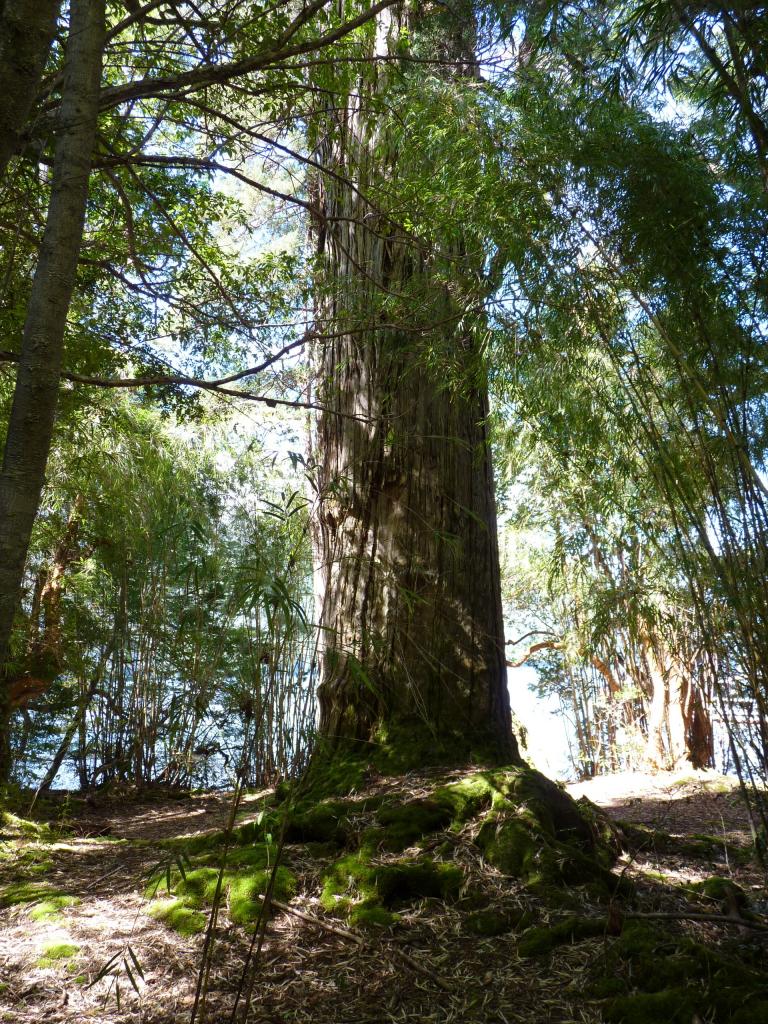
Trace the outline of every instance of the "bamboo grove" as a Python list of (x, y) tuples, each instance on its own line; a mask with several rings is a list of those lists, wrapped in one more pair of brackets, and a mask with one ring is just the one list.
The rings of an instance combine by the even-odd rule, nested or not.
[[(768, 150), (766, 5), (619, 0), (465, 5), (476, 56), (440, 43), (438, 5), (410, 3), (414, 35), (394, 3), (106, 3), (89, 91), (92, 138), (73, 135), (65, 113), (73, 90), (71, 25), (98, 4), (0, 4), (0, 52), (8, 53), (26, 6), (40, 17), (27, 110), (0, 108), (0, 325), (0, 412), (5, 440), (0, 602), (13, 613), (3, 671), (9, 769), (15, 781), (200, 785), (237, 776), (262, 784), (302, 772), (315, 739), (319, 612), (313, 605), (312, 533), (339, 497), (322, 471), (329, 454), (305, 449), (306, 421), (332, 404), (322, 348), (395, 330), (456, 404), (490, 385), (490, 433), (499, 508), (508, 665), (530, 664), (571, 723), (574, 770), (583, 775), (638, 765), (730, 767), (749, 788), (768, 773), (766, 391)], [(349, 265), (363, 231), (373, 231), (414, 272), (376, 276), (363, 264), (366, 302), (330, 305), (317, 252), (344, 237)], [(388, 174), (340, 158), (332, 126), (342, 124), (352, 96), (365, 97), (365, 130), (388, 150), (367, 149), (366, 161), (387, 161)], [(45, 321), (47, 353), (35, 369), (45, 260), (63, 259), (69, 245), (73, 274), (58, 326)], [(81, 154), (81, 227), (59, 219), (73, 147)], [(28, 400), (39, 414), (35, 437), (22, 436), (17, 408), (25, 382), (44, 382)], [(468, 340), (466, 346), (434, 341), (435, 308)], [(333, 188), (355, 192), (331, 217), (319, 205)], [(22, 463), (29, 531), (19, 518)]]

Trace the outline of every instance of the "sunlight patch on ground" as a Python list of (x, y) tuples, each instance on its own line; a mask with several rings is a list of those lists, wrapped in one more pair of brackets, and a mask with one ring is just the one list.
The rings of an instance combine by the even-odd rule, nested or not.
[(690, 768), (677, 771), (649, 772), (631, 771), (599, 776), (589, 780), (568, 785), (568, 792), (575, 798), (586, 796), (604, 806), (624, 805), (629, 801), (651, 796), (669, 799), (684, 798), (687, 790), (698, 792), (702, 791), (712, 794), (736, 792), (739, 788), (738, 779), (732, 776), (725, 776), (713, 770), (696, 771)]

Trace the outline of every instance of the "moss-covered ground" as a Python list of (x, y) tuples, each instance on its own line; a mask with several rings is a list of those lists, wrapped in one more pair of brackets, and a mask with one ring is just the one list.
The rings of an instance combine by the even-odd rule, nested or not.
[[(0, 864), (0, 963), (13, 964), (0, 989), (0, 1019), (58, 1021), (93, 1018), (99, 998), (110, 1002), (109, 1020), (131, 1022), (139, 1004), (146, 1024), (186, 1021), (202, 943), (211, 942), (213, 1019), (227, 1019), (267, 891), (274, 899), (259, 970), (259, 1021), (305, 1024), (321, 1020), (557, 1024), (576, 1022), (746, 1024), (768, 1021), (768, 979), (765, 973), (768, 898), (752, 851), (737, 835), (704, 828), (672, 829), (659, 820), (621, 824), (589, 801), (574, 802), (563, 789), (530, 769), (425, 770), (398, 777), (351, 761), (316, 773), (309, 783), (246, 799), (233, 829), (226, 830), (227, 798), (204, 796), (150, 804), (106, 803), (104, 813), (78, 818), (68, 801), (66, 831), (56, 802), (31, 823), (18, 814), (7, 822)], [(733, 923), (685, 919), (694, 916), (729, 918)], [(214, 903), (219, 910), (213, 932), (207, 935)], [(60, 1006), (62, 984), (68, 989), (66, 1008)], [(113, 1000), (119, 986), (122, 1010)]]

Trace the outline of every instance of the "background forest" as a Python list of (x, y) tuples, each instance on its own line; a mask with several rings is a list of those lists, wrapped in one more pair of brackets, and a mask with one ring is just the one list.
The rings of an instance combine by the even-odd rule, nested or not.
[(757, 1024), (768, 1021), (765, 944), (768, 933), (768, 360), (768, 8), (765, 3), (663, 0), (0, 0), (0, 1018), (22, 1023), (277, 1024)]
[[(0, 418), (7, 432), (4, 484), (35, 451), (46, 476), (19, 591), (2, 574), (3, 600), (14, 614), (4, 669), (11, 777), (24, 785), (225, 784), (244, 768), (249, 783), (270, 783), (302, 772), (314, 742), (317, 663), (309, 521), (326, 498), (304, 436), (318, 401), (317, 343), (324, 330), (317, 194), (330, 172), (320, 164), (323, 119), (357, 81), (384, 79), (368, 113), (397, 150), (398, 180), (349, 172), (367, 215), (396, 226), (434, 270), (431, 285), (457, 302), (476, 342), (471, 352), (440, 344), (423, 346), (421, 357), (455, 395), (488, 376), (510, 666), (535, 665), (539, 693), (551, 696), (569, 724), (572, 770), (579, 778), (624, 767), (714, 766), (737, 771), (746, 782), (764, 780), (768, 700), (766, 611), (766, 230), (768, 127), (765, 109), (768, 44), (764, 6), (646, 2), (476, 5), (477, 34), (471, 74), (445, 76), (451, 58), (403, 35), (385, 59), (370, 54), (377, 13), (392, 4), (107, 3), (89, 142), (67, 120), (68, 87), (77, 90), (66, 34), (92, 5), (5, 1), (0, 8), (3, 75), (26, 67), (26, 113), (9, 85), (2, 102)], [(10, 412), (14, 396), (50, 371), (55, 378), (53, 433), (19, 450)], [(70, 249), (70, 292), (42, 317), (62, 343), (29, 356), (47, 264)], [(420, 329), (434, 313), (417, 293), (379, 296), (360, 314)], [(86, 158), (82, 233), (67, 225), (61, 180)], [(472, 257), (458, 270), (450, 251), (459, 238)]]

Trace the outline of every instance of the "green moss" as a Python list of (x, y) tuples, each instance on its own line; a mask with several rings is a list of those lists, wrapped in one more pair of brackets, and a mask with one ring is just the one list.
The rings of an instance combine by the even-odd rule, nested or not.
[(514, 818), (506, 819), (495, 814), (485, 819), (477, 838), (477, 843), (483, 851), (488, 861), (504, 873), (517, 877), (525, 877), (535, 870), (537, 857), (544, 848), (543, 839), (536, 837), (525, 823)]
[(437, 789), (434, 797), (441, 802), (448, 802), (453, 812), (453, 825), (461, 825), (491, 806), (494, 800), (503, 796), (499, 780), (504, 778), (505, 773), (500, 771), (494, 772), (490, 771), (471, 775), (457, 782)]
[(229, 851), (227, 855), (227, 865), (231, 867), (247, 867), (255, 869), (262, 869), (270, 867), (275, 862), (277, 855), (277, 845), (260, 843), (252, 845), (238, 847)]
[[(258, 869), (271, 866), (275, 861), (277, 854), (277, 846), (273, 844), (259, 843), (254, 843), (249, 845), (233, 846), (227, 850), (226, 859), (227, 868), (246, 867)], [(222, 848), (218, 846), (188, 855), (194, 859), (194, 863), (203, 866), (214, 866), (218, 867), (222, 859)]]
[(466, 737), (457, 735), (455, 743), (451, 743), (449, 736), (441, 735), (439, 741), (421, 719), (413, 717), (404, 717), (398, 720), (392, 720), (380, 726), (373, 739), (374, 745), (371, 752), (371, 762), (377, 770), (385, 774), (398, 775), (430, 765), (455, 764), (463, 760), (469, 760)]
[[(376, 818), (379, 829), (366, 834), (366, 839), (381, 849), (398, 852), (416, 843), (426, 836), (450, 827), (458, 828), (483, 810), (489, 808), (495, 799), (504, 799), (494, 772), (474, 774), (459, 782), (437, 788), (432, 796), (401, 803), (386, 802), (378, 811)], [(499, 779), (505, 779), (505, 772), (498, 772)]]
[(691, 884), (689, 889), (702, 895), (706, 898), (728, 906), (735, 906), (741, 909), (746, 909), (749, 905), (749, 898), (743, 889), (732, 880), (718, 876), (712, 876), (700, 882)]
[(399, 919), (396, 914), (379, 906), (358, 905), (352, 908), (349, 914), (349, 923), (354, 927), (377, 929), (389, 927)]
[(348, 802), (328, 800), (318, 804), (305, 811), (292, 815), (286, 824), (285, 837), (288, 842), (331, 842), (342, 847), (347, 841), (349, 834), (348, 816), (351, 808)]
[(79, 952), (79, 946), (69, 943), (55, 943), (45, 945), (42, 950), (42, 955), (50, 959), (54, 959), (58, 960), (71, 958)]
[(606, 977), (593, 978), (587, 987), (586, 992), (591, 998), (600, 999), (606, 999), (626, 994), (626, 983), (623, 978), (604, 976)]
[(596, 860), (578, 849), (553, 839), (528, 818), (517, 813), (501, 814), (493, 812), (483, 824), (476, 840), (489, 862), (503, 872), (520, 879), (531, 887), (544, 893), (550, 886), (597, 883), (607, 892), (617, 889), (622, 883)]
[(469, 914), (465, 917), (462, 930), (466, 933), (480, 937), (491, 937), (501, 935), (520, 928), (525, 928), (530, 925), (532, 918), (531, 912), (523, 911), (502, 912), (491, 909), (484, 909)]
[[(222, 877), (222, 893), (231, 918), (236, 924), (244, 924), (258, 917), (261, 904), (259, 896), (266, 893), (273, 869), (266, 869), (243, 872), (225, 870)], [(212, 902), (215, 896), (220, 872), (218, 868), (202, 867), (187, 872), (184, 878), (179, 877), (174, 887), (176, 894), (185, 897), (187, 906), (197, 908)], [(296, 882), (294, 875), (282, 865), (277, 868), (273, 890), (274, 898), (282, 900), (291, 898), (295, 892)]]
[(76, 897), (66, 895), (56, 890), (44, 883), (25, 881), (4, 886), (0, 891), (0, 907), (8, 907), (16, 905), (35, 904), (28, 913), (31, 919), (37, 921), (51, 919), (57, 917), (60, 911), (68, 907), (79, 905), (81, 901)]
[(360, 909), (369, 910), (382, 908), (386, 910), (424, 898), (435, 898), (450, 902), (458, 898), (463, 881), (463, 872), (456, 866), (436, 863), (428, 858), (383, 864), (372, 863), (370, 851), (363, 849), (340, 858), (327, 868), (323, 876), (323, 885), (320, 902), (329, 913), (351, 917)]
[(274, 793), (274, 800), (276, 804), (282, 803), (291, 798), (296, 793), (297, 783), (295, 780), (282, 780), (276, 785)]
[(598, 845), (593, 847), (588, 824), (578, 825), (578, 811), (573, 801), (549, 803), (548, 790), (534, 774), (519, 772), (511, 784), (507, 785), (503, 801), (496, 799), (480, 830), (476, 841), (490, 863), (504, 873), (520, 879), (543, 896), (552, 886), (591, 885), (596, 893), (632, 892), (630, 879), (614, 876), (605, 865), (611, 853)]
[(700, 1001), (689, 988), (673, 988), (661, 992), (649, 994), (643, 993), (616, 998), (608, 1002), (603, 1009), (604, 1019), (611, 1024), (665, 1024), (689, 1024), (700, 1006)]
[(426, 858), (416, 862), (402, 862), (380, 866), (375, 869), (375, 884), (379, 895), (385, 906), (389, 907), (402, 903), (412, 902), (422, 898), (435, 898), (448, 902), (454, 901), (458, 898), (464, 878), (462, 870), (454, 865), (436, 863)]
[[(209, 866), (187, 871), (184, 878), (177, 874), (176, 880), (171, 889), (178, 893), (200, 902), (213, 900), (215, 894), (220, 873), (219, 868)], [(227, 873), (222, 878), (222, 887), (226, 885)]]
[(355, 852), (342, 857), (337, 860), (324, 871), (320, 902), (326, 911), (333, 913), (348, 913), (351, 906), (350, 899), (360, 898), (364, 902), (370, 900), (375, 903), (377, 895), (373, 882), (373, 871), (369, 855), (365, 852)]
[(75, 956), (79, 951), (79, 946), (69, 943), (55, 943), (44, 945), (41, 956), (37, 961), (37, 965), (42, 968), (49, 968), (58, 966)]
[(523, 934), (518, 945), (519, 956), (530, 957), (546, 954), (558, 946), (575, 943), (584, 939), (605, 936), (607, 926), (605, 918), (569, 917), (553, 925), (530, 928)]
[(29, 917), (34, 921), (54, 920), (60, 918), (60, 911), (67, 908), (79, 905), (81, 902), (80, 898), (64, 895), (56, 895), (48, 897), (29, 911)]
[(316, 752), (305, 777), (303, 787), (304, 799), (316, 802), (328, 797), (347, 795), (364, 788), (368, 764), (366, 752), (349, 745), (341, 749), (327, 750), (321, 745)]
[(500, 759), (492, 741), (468, 741), (466, 729), (458, 726), (454, 732), (443, 728), (438, 739), (421, 718), (411, 716), (392, 720), (380, 726), (374, 735), (365, 742), (350, 740), (318, 747), (302, 787), (303, 792), (316, 801), (325, 797), (346, 795), (363, 789), (371, 773), (397, 776), (429, 766), (467, 763), (499, 765)]
[(149, 914), (183, 936), (188, 937), (199, 933), (205, 930), (207, 922), (206, 915), (188, 904), (188, 900), (183, 899), (171, 899), (157, 900), (150, 904), (148, 910)]
[(286, 830), (289, 841), (331, 843), (346, 847), (354, 842), (372, 852), (376, 850), (400, 851), (441, 830), (460, 827), (480, 813), (488, 813), (477, 840), (490, 862), (506, 873), (519, 877), (532, 886), (553, 883), (570, 885), (590, 883), (599, 887), (604, 895), (621, 885), (606, 868), (615, 854), (595, 837), (595, 827), (583, 818), (576, 803), (555, 784), (534, 770), (518, 766), (474, 773), (461, 781), (436, 788), (431, 797), (397, 803), (382, 799), (375, 815), (375, 825), (364, 830), (360, 838), (355, 838), (350, 818), (376, 805), (376, 801), (353, 805), (351, 801), (325, 800), (294, 814)]
[(597, 841), (596, 847), (598, 852), (607, 851), (610, 857), (609, 864), (622, 853), (624, 846), (624, 838), (621, 830), (616, 823), (605, 810), (592, 802), (586, 796), (582, 796), (576, 802), (580, 816), (588, 823)]
[(663, 884), (670, 884), (670, 877), (662, 871), (649, 869), (645, 868), (646, 869), (640, 869), (640, 873), (642, 876), (650, 881), (657, 882)]
[(740, 863), (749, 862), (752, 858), (752, 850), (728, 842), (721, 837), (697, 833), (681, 836), (675, 835), (641, 824), (622, 821), (619, 824), (625, 845), (631, 852), (651, 852), (659, 854), (669, 854), (685, 858), (710, 862), (714, 860), (729, 860)]
[(52, 842), (55, 837), (54, 831), (48, 823), (35, 821), (22, 818), (8, 811), (1, 811), (0, 815), (3, 831), (9, 831), (17, 836), (34, 839), (39, 842)]
[(454, 817), (453, 809), (448, 801), (437, 799), (418, 799), (407, 803), (382, 807), (377, 814), (377, 820), (383, 828), (382, 838), (379, 844), (380, 848), (398, 852), (412, 845), (426, 835), (446, 828)]
[[(54, 866), (49, 845), (39, 848), (35, 845), (19, 850), (8, 847), (5, 851), (3, 858), (13, 862), (13, 869), (19, 875), (28, 875), (46, 874), (51, 871)], [(0, 857), (4, 852), (0, 850)]]
[(16, 905), (33, 902), (51, 895), (55, 895), (55, 891), (45, 883), (41, 883), (25, 881), (7, 885), (0, 888), (0, 907), (4, 908)]
[[(604, 1006), (604, 1016), (607, 1021), (631, 1024), (669, 1020), (689, 1023), (694, 1011), (713, 1024), (730, 1024), (738, 1020), (742, 1024), (754, 1024), (768, 1004), (768, 980), (762, 970), (749, 967), (747, 950), (740, 948), (739, 959), (733, 959), (718, 950), (666, 930), (655, 922), (627, 921), (620, 937), (606, 939), (605, 954), (595, 960), (587, 993), (594, 998), (613, 996)], [(756, 964), (760, 969), (761, 952), (755, 952)]]
[[(229, 884), (228, 902), (231, 919), (238, 924), (245, 924), (258, 918), (262, 904), (258, 897), (266, 892), (270, 881), (271, 871), (266, 870), (233, 877)], [(296, 879), (286, 867), (279, 866), (276, 871), (273, 892), (275, 898), (281, 900), (289, 899), (296, 893)]]
[(208, 853), (220, 853), (224, 847), (234, 848), (238, 847), (263, 845), (268, 834), (274, 837), (279, 833), (282, 817), (279, 813), (272, 811), (261, 816), (258, 821), (248, 822), (234, 828), (230, 831), (223, 830), (196, 836), (182, 836), (162, 841), (161, 846), (168, 850), (182, 852), (190, 856)]
[(729, 849), (729, 844), (721, 838), (696, 833), (681, 837), (674, 837), (673, 851), (681, 855), (704, 860), (720, 859), (726, 857)]

